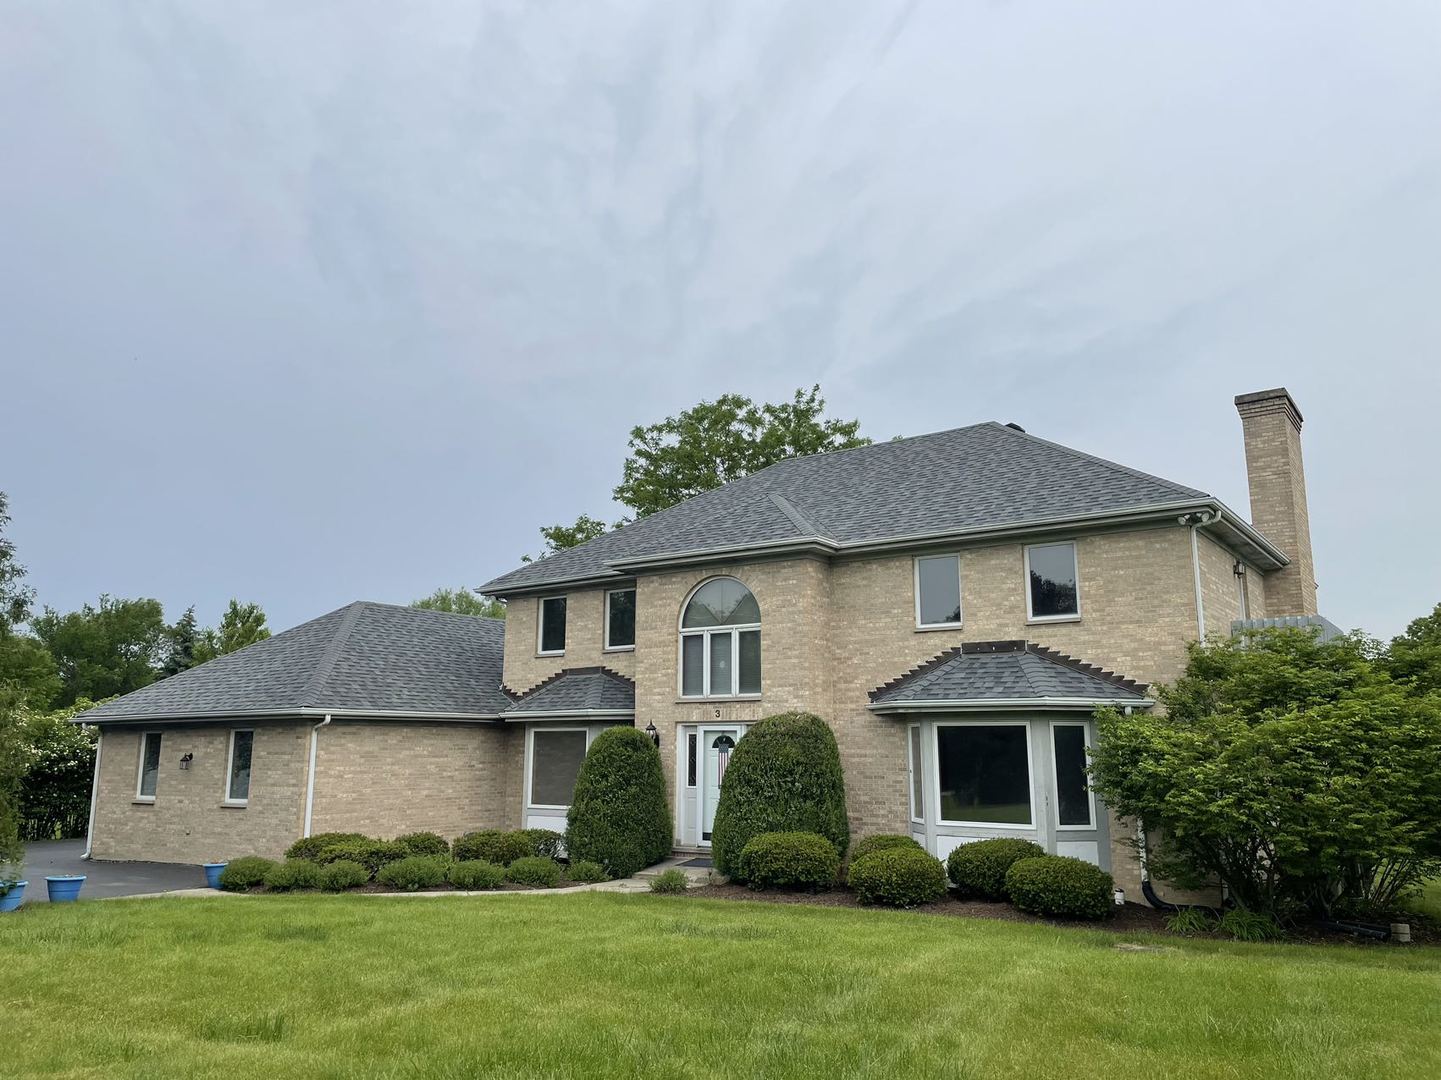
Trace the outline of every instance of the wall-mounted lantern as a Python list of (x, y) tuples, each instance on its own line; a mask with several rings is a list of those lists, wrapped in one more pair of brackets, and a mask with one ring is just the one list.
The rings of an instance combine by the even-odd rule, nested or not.
[(646, 725), (645, 732), (652, 740), (658, 750), (660, 743), (660, 735), (653, 722)]
[(179, 759), (179, 766), (181, 770), (188, 770), (194, 757), (193, 753), (188, 752)]

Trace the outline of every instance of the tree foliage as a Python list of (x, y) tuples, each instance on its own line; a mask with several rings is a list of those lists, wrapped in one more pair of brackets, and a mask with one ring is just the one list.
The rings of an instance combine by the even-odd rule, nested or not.
[(1392, 677), (1407, 684), (1415, 693), (1422, 694), (1441, 691), (1441, 603), (1432, 612), (1411, 622), (1405, 632), (1391, 641), (1387, 662)]
[(194, 666), (197, 662), (196, 653), (199, 643), (200, 631), (192, 604), (168, 631), (169, 648), (161, 669), (161, 674), (166, 677), (177, 674)]
[(72, 717), (92, 707), (94, 703), (83, 699), (71, 707), (51, 712), (22, 709), (20, 726), (24, 763), (19, 799), (21, 831), (25, 840), (49, 840), (83, 836), (87, 827), (96, 748), (97, 729), (71, 722)]
[(0, 638), (8, 636), (17, 624), (24, 622), (28, 617), (34, 594), (33, 589), (22, 584), (26, 569), (16, 561), (14, 543), (3, 534), (11, 519), (8, 510), (8, 495), (0, 490)]
[(859, 435), (859, 420), (824, 419), (825, 403), (818, 384), (809, 391), (797, 390), (791, 402), (756, 404), (745, 396), (730, 394), (707, 401), (657, 423), (632, 429), (621, 483), (613, 490), (614, 497), (641, 518), (788, 458), (866, 445), (871, 441)]
[(411, 607), (443, 612), (494, 618), (505, 618), (505, 605), (496, 598), (481, 595), (463, 587), (453, 589), (441, 587), (426, 597), (412, 602)]
[(54, 659), (42, 642), (24, 633), (13, 633), (8, 635), (0, 635), (0, 685), (8, 685), (18, 693), (23, 704), (36, 709), (48, 709), (61, 691), (61, 681)]
[[(539, 558), (546, 558), (560, 551), (575, 547), (594, 539), (607, 532), (610, 528), (602, 521), (582, 513), (572, 525), (559, 524), (543, 527), (539, 530), (546, 545)], [(532, 561), (530, 556), (524, 556), (523, 561)]]
[(159, 601), (151, 599), (115, 599), (102, 594), (98, 606), (84, 605), (80, 610), (62, 615), (47, 607), (41, 615), (32, 619), (29, 627), (54, 657), (62, 686), (54, 704), (64, 708), (83, 698), (99, 700), (138, 689), (154, 681), (168, 632)]
[(242, 603), (232, 597), (217, 629), (213, 630), (206, 629), (200, 633), (194, 651), (196, 663), (204, 662), (217, 656), (228, 654), (271, 637), (271, 632), (266, 626), (266, 615), (257, 603)]
[(20, 791), (26, 764), (21, 726), (22, 718), (21, 696), (10, 687), (0, 683), (0, 896), (8, 891), (10, 884), (17, 880), (24, 852), (21, 834)]

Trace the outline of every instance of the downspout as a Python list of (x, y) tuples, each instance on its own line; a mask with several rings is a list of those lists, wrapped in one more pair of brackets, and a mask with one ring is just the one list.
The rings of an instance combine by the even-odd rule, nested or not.
[(86, 840), (86, 846), (82, 858), (88, 860), (92, 857), (93, 837), (97, 807), (103, 737), (103, 730), (98, 730), (97, 735), (95, 762), (92, 783), (92, 790)]
[(1206, 632), (1203, 590), (1199, 551), (1198, 531), (1201, 526), (1212, 523), (1217, 515), (1209, 510), (1181, 516), (1178, 520), (1181, 525), (1189, 526), (1195, 605), (1197, 621), (1198, 641), (1205, 642)]
[(321, 722), (313, 726), (310, 736), (310, 740), (303, 833), (303, 837), (309, 837), (312, 832), (312, 825), (318, 741), (318, 733), (321, 728), (330, 724), (333, 716), (328, 712)]

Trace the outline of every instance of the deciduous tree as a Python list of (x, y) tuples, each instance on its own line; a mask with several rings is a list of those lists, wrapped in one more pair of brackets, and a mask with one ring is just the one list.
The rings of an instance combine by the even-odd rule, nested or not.
[(494, 618), (505, 618), (505, 605), (497, 599), (478, 594), (465, 587), (453, 589), (441, 587), (427, 597), (412, 602), (411, 607), (444, 612)]

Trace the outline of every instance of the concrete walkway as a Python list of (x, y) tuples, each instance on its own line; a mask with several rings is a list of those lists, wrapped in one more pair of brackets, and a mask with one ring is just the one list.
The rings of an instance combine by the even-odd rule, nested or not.
[(25, 894), (25, 903), (48, 902), (45, 876), (80, 874), (88, 876), (80, 895), (81, 899), (146, 895), (205, 887), (204, 870), (197, 865), (142, 862), (108, 862), (82, 859), (86, 843), (82, 840), (28, 842), (21, 877), (29, 881)]

